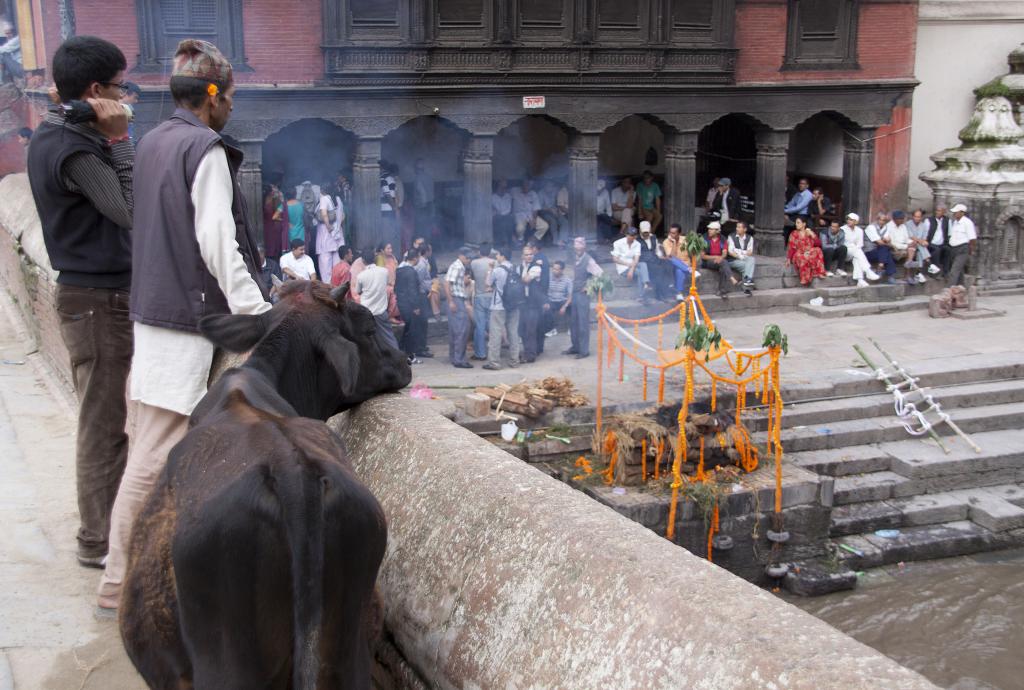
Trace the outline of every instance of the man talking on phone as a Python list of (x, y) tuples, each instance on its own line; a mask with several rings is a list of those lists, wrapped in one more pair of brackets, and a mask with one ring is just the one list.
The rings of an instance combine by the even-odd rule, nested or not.
[(89, 121), (71, 122), (60, 105), (49, 113), (34, 134), (28, 153), (28, 175), (51, 265), (58, 272), (55, 302), (62, 337), (68, 351), (79, 410), (76, 450), (77, 497), (80, 516), (77, 556), (81, 566), (101, 568), (107, 554), (111, 510), (126, 463), (128, 441), (126, 433), (126, 383), (133, 351), (132, 327), (128, 317), (131, 264), (132, 180), (135, 151), (128, 135), (128, 115), (120, 103), (127, 61), (119, 47), (92, 35), (70, 38), (57, 49), (52, 61), (52, 72), (61, 105), (78, 101), (76, 111), (88, 113)]

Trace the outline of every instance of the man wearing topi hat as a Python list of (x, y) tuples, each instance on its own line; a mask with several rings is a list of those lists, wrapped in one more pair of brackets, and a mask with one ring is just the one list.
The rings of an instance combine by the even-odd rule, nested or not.
[(977, 239), (976, 229), (972, 220), (966, 216), (967, 208), (964, 204), (958, 203), (952, 207), (953, 220), (949, 226), (949, 235), (947, 239), (950, 255), (950, 269), (948, 277), (948, 286), (962, 285), (967, 263), (970, 255), (974, 250)]
[(99, 614), (110, 613), (118, 607), (126, 565), (128, 542), (133, 520), (167, 459), (167, 453), (185, 434), (190, 413), (205, 393), (215, 347), (199, 333), (199, 318), (215, 314), (260, 314), (271, 307), (257, 277), (257, 247), (237, 181), (243, 154), (225, 143), (219, 134), (230, 118), (234, 89), (231, 65), (214, 45), (201, 40), (187, 39), (178, 44), (169, 89), (177, 107), (173, 115), (142, 138), (136, 153), (133, 225), (133, 274), (130, 312), (135, 340), (130, 389), (134, 419), (127, 465), (113, 509), (108, 562), (99, 590)]

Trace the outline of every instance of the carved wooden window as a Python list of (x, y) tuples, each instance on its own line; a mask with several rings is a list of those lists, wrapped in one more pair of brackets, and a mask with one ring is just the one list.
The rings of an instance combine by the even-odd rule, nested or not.
[(162, 70), (171, 62), (178, 43), (184, 38), (200, 38), (215, 44), (233, 64), (236, 70), (246, 70), (242, 18), (242, 0), (135, 0), (139, 27), (140, 49), (140, 63), (137, 68), (142, 71)]
[(483, 26), (485, 17), (484, 10), (484, 2), (480, 0), (437, 0), (437, 19), (439, 28), (479, 28)]
[(667, 0), (665, 35), (670, 42), (679, 45), (687, 45), (695, 43), (714, 44), (731, 47), (735, 20), (735, 0)]
[(352, 29), (370, 29), (398, 27), (399, 23), (398, 13), (399, 9), (399, 0), (349, 0), (349, 9)]
[(788, 0), (788, 20), (787, 49), (784, 69), (857, 69), (856, 46), (857, 36), (858, 0)]
[(525, 40), (533, 38), (560, 38), (567, 35), (568, 25), (568, 19), (571, 15), (571, 0), (520, 0), (518, 21), (520, 37)]
[(597, 29), (599, 40), (606, 41), (620, 41), (639, 42), (647, 40), (649, 20), (649, 0), (597, 0), (596, 9)]

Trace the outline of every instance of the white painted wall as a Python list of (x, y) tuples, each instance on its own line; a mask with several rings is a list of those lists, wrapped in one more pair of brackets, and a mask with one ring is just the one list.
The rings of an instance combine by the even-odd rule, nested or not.
[(932, 208), (931, 190), (918, 178), (920, 174), (934, 169), (929, 155), (959, 145), (958, 132), (968, 121), (975, 105), (973, 89), (1008, 71), (1007, 55), (1024, 41), (1024, 0), (920, 0), (915, 75), (920, 84), (914, 91), (910, 172), (910, 207)]
[(790, 144), (788, 154), (787, 170), (815, 178), (824, 178), (841, 179), (843, 171), (843, 131), (837, 124), (826, 116), (816, 116), (796, 127), (790, 137)]

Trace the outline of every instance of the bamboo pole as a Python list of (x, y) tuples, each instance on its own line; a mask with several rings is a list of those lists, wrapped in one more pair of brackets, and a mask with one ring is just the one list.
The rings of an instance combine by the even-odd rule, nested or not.
[[(940, 423), (945, 423), (977, 453), (981, 453), (982, 449), (964, 432), (948, 416), (947, 412), (945, 416), (940, 418)], [(897, 366), (896, 360), (879, 345), (872, 337), (867, 338), (883, 356), (886, 357), (893, 366)]]

